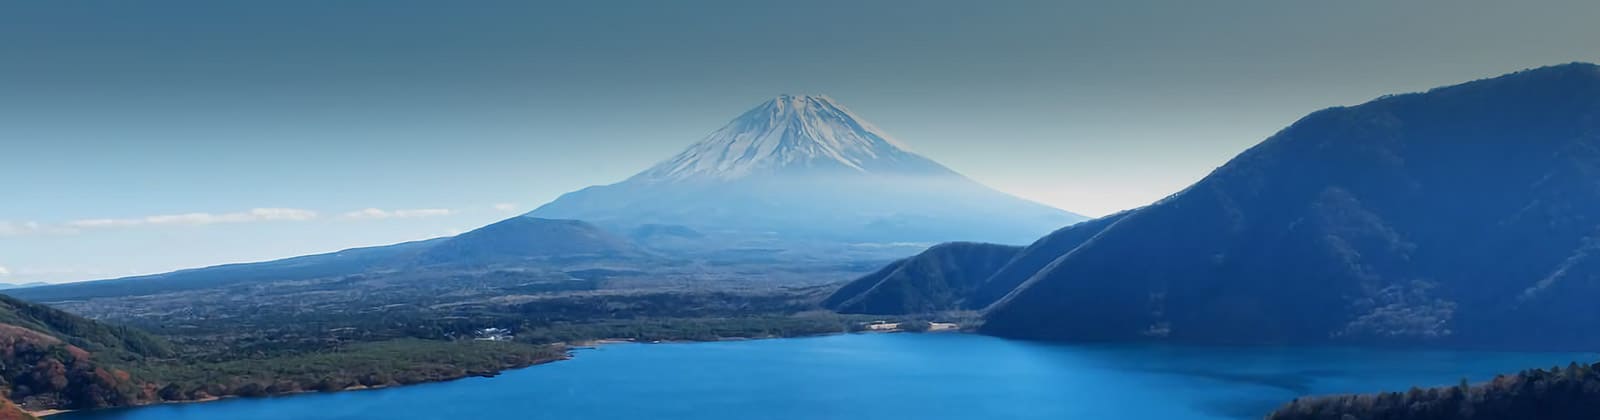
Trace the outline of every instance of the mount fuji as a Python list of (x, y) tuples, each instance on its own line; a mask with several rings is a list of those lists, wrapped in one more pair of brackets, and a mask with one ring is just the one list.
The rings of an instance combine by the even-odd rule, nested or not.
[(378, 281), (490, 275), (500, 273), (656, 270), (663, 277), (723, 278), (726, 272), (706, 274), (698, 259), (715, 260), (724, 271), (754, 270), (813, 279), (830, 270), (855, 273), (854, 263), (903, 256), (905, 249), (926, 243), (958, 240), (1021, 243), (1085, 218), (992, 190), (910, 150), (826, 96), (784, 96), (767, 101), (677, 155), (622, 182), (571, 192), (531, 212), (455, 236), (254, 263), (232, 264), (153, 275), (12, 290), (20, 298), (49, 301), (140, 295), (272, 281), (363, 278)]
[(828, 97), (782, 95), (751, 109), (677, 155), (619, 183), (586, 188), (565, 195), (526, 214), (531, 217), (584, 220), (624, 232), (642, 226), (674, 225), (723, 236), (886, 243), (964, 240), (1022, 244), (1040, 235), (1086, 218), (993, 190), (909, 149), (903, 144)]

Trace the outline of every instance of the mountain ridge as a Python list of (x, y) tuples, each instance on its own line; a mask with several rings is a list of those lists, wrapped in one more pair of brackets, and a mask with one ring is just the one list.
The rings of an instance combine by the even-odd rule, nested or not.
[(150, 294), (176, 289), (220, 286), (258, 281), (297, 280), (410, 270), (464, 269), (473, 270), (491, 267), (570, 263), (591, 260), (657, 258), (629, 241), (586, 222), (517, 216), (458, 235), (380, 246), (354, 248), (333, 252), (257, 262), (239, 263), (181, 270), (166, 273), (32, 287), (6, 290), (8, 294), (35, 301), (50, 301)]
[(992, 302), (977, 292), (984, 288), (994, 272), (1013, 259), (1023, 248), (1014, 246), (978, 243), (954, 242), (936, 245), (914, 256), (896, 261), (873, 273), (857, 279), (843, 286), (823, 301), (822, 306), (840, 313), (885, 315), (912, 314), (956, 310), (981, 310)]
[(1089, 241), (1064, 254), (990, 309), (982, 332), (1018, 338), (1085, 340), (1161, 339), (1182, 341), (1410, 343), (1473, 346), (1520, 342), (1554, 349), (1596, 343), (1577, 332), (1600, 323), (1600, 314), (1566, 297), (1600, 293), (1600, 263), (1593, 252), (1600, 200), (1600, 66), (1578, 63), (1530, 70), (1411, 94), (1386, 96), (1358, 106), (1330, 108), (1314, 112), (1228, 162), (1197, 183), (1155, 204), (1133, 211)]

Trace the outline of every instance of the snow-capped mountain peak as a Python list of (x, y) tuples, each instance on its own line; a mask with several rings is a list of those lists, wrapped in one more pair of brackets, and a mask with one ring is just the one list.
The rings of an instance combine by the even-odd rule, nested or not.
[(832, 241), (880, 243), (966, 241), (1025, 243), (1082, 217), (993, 190), (907, 149), (884, 132), (826, 96), (783, 95), (772, 98), (747, 111), (682, 152), (626, 180), (567, 193), (527, 214), (536, 218), (582, 220), (627, 232), (648, 225), (674, 226), (703, 233), (734, 250), (751, 246), (765, 248), (793, 239), (807, 244)]
[(838, 171), (868, 173), (914, 172), (918, 173), (949, 172), (938, 164), (911, 152), (901, 143), (827, 96), (795, 95), (779, 95), (746, 112), (679, 154), (636, 176), (635, 181), (671, 181), (701, 179), (736, 179), (760, 173), (800, 171)]

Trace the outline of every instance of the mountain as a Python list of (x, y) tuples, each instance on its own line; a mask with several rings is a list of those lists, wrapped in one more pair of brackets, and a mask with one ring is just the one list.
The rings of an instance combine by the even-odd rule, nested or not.
[(45, 282), (31, 282), (27, 283), (0, 283), (0, 290), (14, 289), (21, 288), (40, 286), (50, 284)]
[(117, 368), (122, 362), (147, 357), (172, 357), (172, 346), (163, 340), (136, 330), (106, 325), (51, 308), (0, 295), (0, 389), (6, 399), (31, 408), (62, 408), (85, 409), (133, 404), (150, 398), (144, 383)]
[(490, 268), (551, 268), (583, 261), (654, 261), (657, 254), (686, 256), (689, 260), (757, 262), (818, 261), (832, 264), (862, 260), (878, 262), (929, 242), (968, 239), (1004, 242), (1021, 241), (1084, 218), (994, 191), (908, 149), (827, 97), (781, 96), (753, 109), (680, 154), (620, 183), (574, 191), (529, 213), (456, 236), (253, 263), (232, 264), (117, 279), (14, 289), (15, 296), (47, 302), (105, 297), (146, 295), (178, 290), (282, 280), (300, 280), (419, 270), (480, 270)]
[(633, 243), (586, 222), (574, 220), (557, 220), (528, 217), (515, 217), (446, 239), (421, 251), (416, 261), (429, 265), (478, 265), (548, 259), (568, 259), (638, 257), (645, 255)]
[(843, 313), (878, 314), (909, 314), (964, 309), (981, 309), (991, 302), (973, 298), (974, 294), (992, 274), (1016, 255), (1023, 248), (1003, 245), (958, 242), (937, 245), (915, 256), (896, 261), (878, 271), (848, 283), (825, 300), (822, 306)]
[(28, 300), (44, 302), (105, 297), (146, 295), (165, 291), (230, 285), (272, 280), (303, 279), (346, 275), (384, 269), (403, 258), (444, 240), (435, 239), (382, 246), (355, 248), (329, 253), (295, 257), (262, 262), (229, 264), (182, 270), (167, 273), (71, 283), (7, 290), (8, 294)]
[(676, 225), (705, 233), (737, 238), (770, 237), (857, 242), (929, 242), (955, 240), (1022, 242), (1085, 218), (992, 190), (916, 153), (828, 97), (782, 95), (755, 107), (675, 156), (621, 182), (568, 193), (528, 214), (535, 217), (585, 220), (623, 232), (642, 225)]
[(776, 174), (808, 174), (823, 173), (925, 175), (951, 176), (956, 174), (941, 165), (907, 150), (904, 145), (826, 96), (802, 96), (780, 95), (747, 112), (679, 154), (635, 176), (629, 180), (646, 183), (668, 183), (673, 181), (728, 180), (769, 176)]
[(1058, 230), (1036, 241), (1015, 254), (1013, 258), (991, 275), (973, 294), (973, 300), (983, 304), (973, 309), (982, 309), (993, 304), (1012, 292), (1036, 273), (1085, 242), (1091, 239), (1121, 219), (1128, 212), (1122, 212), (1108, 216), (1075, 224)]
[(700, 239), (706, 237), (703, 233), (687, 227), (678, 225), (644, 224), (636, 227), (628, 232), (629, 238), (638, 241), (644, 242), (669, 239), (683, 239), (687, 240)]
[(278, 280), (298, 280), (411, 270), (475, 270), (501, 266), (516, 268), (548, 266), (584, 261), (647, 258), (648, 254), (627, 240), (582, 221), (544, 219), (518, 216), (455, 236), (383, 246), (350, 249), (336, 252), (253, 263), (232, 264), (185, 270), (162, 274), (14, 289), (6, 291), (20, 298), (47, 302), (104, 297), (146, 295), (170, 291)]
[(918, 314), (950, 310), (981, 310), (1004, 297), (1041, 269), (1122, 218), (1127, 212), (1069, 225), (1023, 248), (1003, 245), (956, 242), (937, 245), (915, 256), (896, 261), (875, 272), (844, 285), (823, 302), (824, 307), (843, 313), (858, 313), (888, 315)]
[(1249, 343), (1377, 343), (1558, 349), (1600, 346), (1600, 307), (1592, 303), (1600, 293), (1600, 66), (1570, 63), (1312, 113), (1225, 164), (1192, 186), (1147, 207), (1130, 211), (1036, 272), (988, 311), (982, 333), (1032, 339), (1095, 340), (1155, 339)]

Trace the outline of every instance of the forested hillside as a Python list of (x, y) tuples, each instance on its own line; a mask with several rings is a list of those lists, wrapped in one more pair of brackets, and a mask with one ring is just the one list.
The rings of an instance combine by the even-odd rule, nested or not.
[(1303, 398), (1290, 403), (1268, 416), (1268, 420), (1441, 420), (1496, 419), (1587, 420), (1600, 418), (1600, 364), (1588, 365), (1574, 363), (1564, 368), (1536, 369), (1498, 377), (1486, 384), (1470, 385), (1464, 382), (1458, 386), (1361, 395)]
[(147, 382), (130, 374), (129, 367), (149, 358), (171, 357), (173, 348), (165, 341), (136, 330), (106, 325), (44, 306), (0, 295), (0, 391), (6, 392), (9, 399), (28, 407), (51, 408), (92, 408), (133, 404), (149, 400), (152, 396)]

